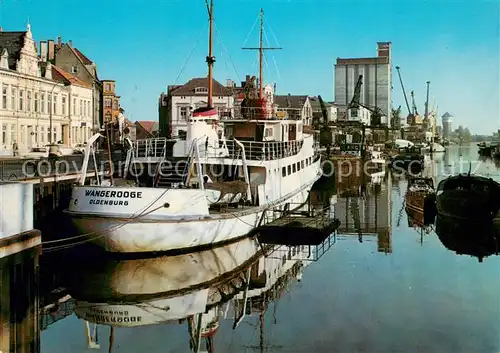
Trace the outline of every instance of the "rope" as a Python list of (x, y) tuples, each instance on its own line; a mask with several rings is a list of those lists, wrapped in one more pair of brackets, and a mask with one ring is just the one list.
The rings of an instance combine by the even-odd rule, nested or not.
[(182, 66), (179, 73), (174, 81), (174, 85), (176, 85), (178, 81), (178, 80), (183, 72), (193, 53), (199, 42), (201, 38), (201, 36), (204, 30), (204, 26), (200, 31), (200, 32), (197, 39), (194, 44), (188, 56), (188, 57)]
[(254, 29), (260, 18), (260, 13), (256, 18), (246, 38), (242, 46), (245, 47), (246, 43), (247, 45), (248, 40)]
[(220, 45), (227, 56), (228, 57), (234, 71), (237, 79), (240, 81), (240, 76), (239, 78), (238, 72), (235, 65), (233, 60), (227, 48), (224, 44), (222, 40), (222, 37), (219, 32), (215, 23), (214, 22), (214, 27), (216, 35), (217, 40), (219, 44)]

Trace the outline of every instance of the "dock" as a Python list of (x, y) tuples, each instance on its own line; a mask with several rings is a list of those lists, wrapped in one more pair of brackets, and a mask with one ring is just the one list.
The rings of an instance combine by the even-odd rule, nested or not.
[(260, 243), (266, 244), (295, 246), (302, 245), (319, 245), (340, 226), (340, 221), (334, 217), (329, 207), (324, 207), (315, 208), (308, 205), (303, 205), (302, 210), (298, 209), (294, 210), (292, 205), (291, 207), (292, 211), (284, 211), (281, 216), (266, 224), (256, 227), (255, 232)]

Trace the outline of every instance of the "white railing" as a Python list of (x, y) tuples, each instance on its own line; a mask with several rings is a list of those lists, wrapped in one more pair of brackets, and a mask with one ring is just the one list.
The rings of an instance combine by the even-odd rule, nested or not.
[(201, 152), (202, 157), (218, 158), (222, 157), (235, 159), (239, 159), (241, 155), (241, 146), (244, 148), (246, 156), (246, 160), (273, 160), (280, 159), (296, 155), (301, 149), (303, 144), (303, 140), (297, 141), (278, 142), (272, 141), (266, 142), (242, 141), (240, 138), (237, 143), (235, 140), (219, 140), (219, 147), (212, 147)]
[(155, 159), (164, 159), (166, 156), (167, 138), (150, 138), (146, 139), (136, 140), (133, 144), (134, 155), (133, 156), (134, 159), (140, 158)]

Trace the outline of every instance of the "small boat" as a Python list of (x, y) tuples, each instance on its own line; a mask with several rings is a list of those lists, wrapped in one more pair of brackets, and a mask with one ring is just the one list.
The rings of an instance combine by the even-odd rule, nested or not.
[(423, 169), (424, 163), (424, 156), (421, 148), (415, 146), (410, 147), (403, 147), (398, 149), (398, 154), (394, 156), (390, 159), (390, 166), (395, 169), (412, 170), (418, 169), (419, 170)]
[(462, 219), (478, 220), (477, 219), (491, 220), (497, 217), (498, 212), (500, 208), (500, 184), (492, 179), (470, 174), (460, 174), (455, 176), (451, 176), (441, 181), (437, 187), (436, 199), (437, 211), (440, 215)]
[(433, 179), (426, 177), (409, 177), (407, 191), (405, 195), (405, 207), (406, 211), (411, 218), (417, 220), (419, 224), (426, 225), (432, 223), (436, 212), (435, 206), (436, 196)]
[(478, 153), (480, 156), (491, 157), (492, 157), (496, 149), (497, 145), (487, 142), (477, 143), (478, 149)]

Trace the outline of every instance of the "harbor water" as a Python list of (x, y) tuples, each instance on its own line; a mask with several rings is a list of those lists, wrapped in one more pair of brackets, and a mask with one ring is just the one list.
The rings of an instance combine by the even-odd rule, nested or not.
[[(404, 197), (407, 185), (406, 176), (388, 173), (382, 181), (364, 186), (343, 184), (330, 199), (331, 210), (341, 223), (337, 231), (318, 245), (281, 246), (260, 244), (254, 239), (245, 239), (219, 248), (191, 254), (125, 259), (110, 258), (86, 249), (75, 256), (75, 248), (56, 251), (29, 251), (3, 260), (0, 304), (2, 333), (0, 344), (0, 352), (79, 353), (93, 351), (133, 353), (140, 352), (383, 352), (492, 353), (500, 351), (500, 257), (492, 253), (489, 257), (467, 254), (467, 243), (458, 254), (451, 239), (437, 234), (435, 225), (420, 226), (410, 220), (404, 209)], [(447, 175), (468, 171), (500, 180), (500, 168), (492, 160), (479, 160), (475, 144), (448, 147), (446, 154), (429, 156), (424, 174), (435, 178), (436, 184)], [(468, 231), (472, 240), (474, 227), (453, 232)]]

